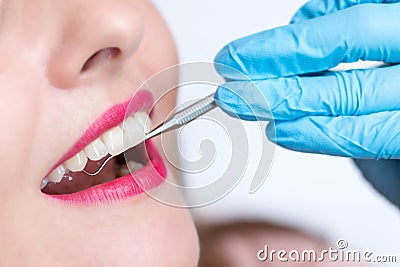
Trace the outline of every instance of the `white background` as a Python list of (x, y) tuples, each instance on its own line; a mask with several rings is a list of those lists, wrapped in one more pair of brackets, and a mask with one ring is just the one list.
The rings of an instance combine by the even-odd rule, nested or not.
[[(350, 160), (325, 156), (296, 153), (277, 147), (273, 166), (266, 182), (261, 189), (251, 196), (248, 192), (251, 172), (228, 196), (218, 202), (203, 208), (192, 210), (199, 220), (226, 220), (243, 217), (261, 218), (293, 226), (321, 236), (334, 244), (339, 239), (347, 239), (350, 248), (368, 249), (377, 253), (388, 255), (395, 254), (399, 257), (400, 237), (400, 211), (390, 204), (366, 183)], [(205, 61), (211, 62), (219, 49), (229, 41), (255, 32), (287, 24), (294, 12), (306, 1), (294, 0), (269, 1), (253, 0), (240, 1), (224, 0), (154, 0), (170, 27), (176, 40), (181, 62)], [(196, 133), (211, 131), (205, 125), (186, 130), (181, 140), (184, 154), (191, 155), (198, 153), (198, 147), (193, 139)], [(191, 95), (186, 91), (180, 95), (180, 101), (190, 99)], [(193, 91), (193, 96), (199, 94)]]

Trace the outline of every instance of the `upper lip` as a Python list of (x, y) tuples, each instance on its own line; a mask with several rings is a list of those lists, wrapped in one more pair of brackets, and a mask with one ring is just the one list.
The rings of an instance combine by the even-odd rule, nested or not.
[(66, 160), (70, 158), (80, 151), (90, 143), (100, 136), (104, 132), (122, 123), (126, 116), (139, 111), (149, 111), (152, 107), (154, 100), (153, 95), (149, 91), (141, 89), (135, 93), (133, 97), (126, 101), (115, 105), (110, 108), (97, 118), (86, 130), (82, 135), (75, 143), (69, 151), (64, 154), (59, 160), (52, 168), (52, 170), (61, 164)]

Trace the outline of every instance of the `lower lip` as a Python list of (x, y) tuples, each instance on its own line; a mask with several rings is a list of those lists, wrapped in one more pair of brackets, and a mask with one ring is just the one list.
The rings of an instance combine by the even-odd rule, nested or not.
[(113, 180), (106, 183), (97, 185), (76, 193), (60, 195), (45, 195), (49, 198), (63, 202), (73, 204), (94, 205), (111, 203), (131, 198), (141, 194), (158, 186), (166, 179), (167, 171), (164, 163), (160, 155), (152, 141), (146, 141), (146, 149), (150, 160), (148, 162), (142, 169), (122, 177)]

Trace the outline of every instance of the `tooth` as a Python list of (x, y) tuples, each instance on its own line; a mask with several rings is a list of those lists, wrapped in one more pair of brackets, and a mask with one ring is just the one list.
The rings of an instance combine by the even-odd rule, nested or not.
[(50, 179), (46, 178), (42, 180), (41, 185), (41, 190), (45, 188), (47, 185), (49, 181), (49, 180)]
[(99, 160), (104, 157), (108, 154), (108, 151), (106, 147), (102, 141), (98, 138), (97, 139), (84, 148), (84, 150), (87, 156), (90, 160), (95, 161)]
[(139, 120), (144, 127), (145, 133), (148, 133), (151, 129), (151, 122), (148, 116), (145, 112), (139, 112), (135, 114), (134, 113), (134, 118)]
[(139, 120), (132, 117), (128, 117), (124, 122), (123, 124), (124, 140), (124, 146), (126, 150), (132, 147), (133, 147), (143, 141), (144, 135), (144, 131), (142, 123)]
[(49, 182), (50, 181), (57, 183), (61, 181), (66, 171), (67, 171), (65, 167), (62, 164), (59, 166), (48, 175)]
[(85, 152), (81, 151), (78, 153), (66, 162), (66, 168), (74, 172), (82, 171), (85, 167), (88, 160), (87, 156), (86, 156)]
[(140, 169), (144, 167), (144, 165), (140, 163), (133, 161), (128, 161), (129, 170), (131, 171), (135, 171)]
[(109, 154), (113, 156), (116, 155), (120, 154), (124, 151), (123, 138), (123, 132), (121, 128), (122, 127), (117, 126), (105, 132), (101, 137), (101, 138), (105, 145), (107, 149)]

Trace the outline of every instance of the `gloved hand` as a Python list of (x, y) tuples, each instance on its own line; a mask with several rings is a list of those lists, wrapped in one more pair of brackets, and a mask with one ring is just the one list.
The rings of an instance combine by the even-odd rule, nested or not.
[[(268, 126), (266, 131), (269, 139), (286, 148), (298, 151), (350, 157), (360, 159), (375, 159), (355, 161), (366, 177), (373, 185), (396, 205), (400, 207), (400, 163), (396, 160), (375, 160), (379, 159), (400, 159), (400, 65), (394, 65), (400, 62), (400, 1), (378, 0), (311, 0), (296, 13), (290, 25), (262, 32), (234, 41), (223, 48), (216, 57), (215, 61), (238, 70), (254, 81), (260, 91), (250, 89), (250, 82), (244, 81), (230, 68), (216, 65), (217, 71), (229, 81), (218, 89), (215, 96), (223, 109), (244, 119), (274, 119), (275, 123)], [(342, 62), (354, 62), (359, 60), (383, 61), (390, 66), (378, 68), (340, 72), (326, 71)]]

